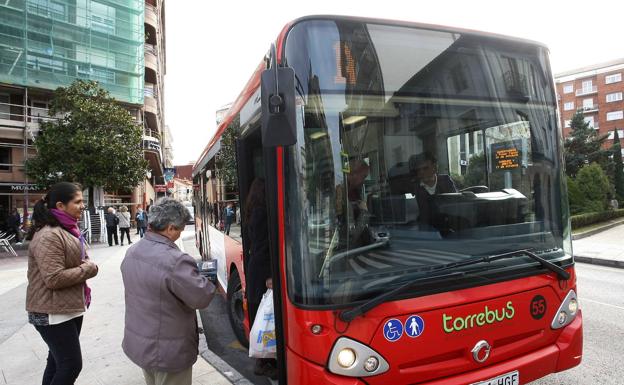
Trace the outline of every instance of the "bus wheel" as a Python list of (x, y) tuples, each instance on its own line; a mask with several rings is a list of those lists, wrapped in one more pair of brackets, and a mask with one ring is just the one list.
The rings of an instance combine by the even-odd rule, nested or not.
[(232, 329), (238, 341), (245, 347), (249, 347), (248, 338), (245, 331), (243, 322), (245, 318), (245, 314), (243, 306), (243, 292), (240, 278), (237, 272), (235, 270), (228, 281), (227, 295), (228, 315)]

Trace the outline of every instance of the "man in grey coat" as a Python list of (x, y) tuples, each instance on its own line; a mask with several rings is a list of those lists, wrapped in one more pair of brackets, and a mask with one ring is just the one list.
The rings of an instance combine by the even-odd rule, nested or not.
[(121, 270), (125, 289), (125, 328), (122, 346), (125, 353), (133, 362), (143, 369), (147, 385), (160, 384), (190, 385), (192, 381), (192, 365), (196, 362), (198, 353), (198, 332), (196, 310), (207, 307), (213, 296), (215, 287), (209, 280), (199, 274), (195, 260), (190, 256), (179, 249), (174, 242), (179, 238), (189, 217), (188, 211), (182, 203), (174, 199), (166, 198), (151, 208), (149, 219), (150, 229), (142, 239), (128, 250), (121, 266)]

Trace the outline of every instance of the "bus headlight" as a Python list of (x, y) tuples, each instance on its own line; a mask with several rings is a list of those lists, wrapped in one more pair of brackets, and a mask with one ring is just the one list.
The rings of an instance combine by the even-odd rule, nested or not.
[(338, 354), (337, 358), (337, 362), (341, 367), (349, 369), (356, 361), (356, 357), (355, 353), (352, 349), (348, 348), (343, 348)]
[(364, 369), (368, 372), (374, 372), (379, 366), (379, 361), (376, 357), (372, 356), (371, 355), (364, 363)]
[(352, 377), (363, 377), (377, 375), (385, 372), (389, 370), (389, 366), (386, 360), (379, 354), (369, 347), (359, 342), (345, 337), (341, 337), (336, 342), (330, 354), (328, 362), (328, 370), (335, 374)]
[(560, 325), (564, 324), (567, 319), (567, 313), (565, 311), (561, 311), (558, 316), (558, 324)]
[(578, 309), (578, 304), (576, 299), (571, 299), (568, 305), (568, 309), (571, 314), (575, 314)]
[(570, 290), (557, 311), (554, 318), (551, 323), (551, 329), (559, 329), (564, 327), (570, 324), (575, 318), (579, 308), (577, 299), (576, 294), (573, 290)]

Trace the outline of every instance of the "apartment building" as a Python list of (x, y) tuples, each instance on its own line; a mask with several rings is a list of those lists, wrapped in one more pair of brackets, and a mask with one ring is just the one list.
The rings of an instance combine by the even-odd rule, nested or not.
[(33, 140), (37, 135), (40, 122), (54, 118), (47, 113), (50, 99), (56, 87), (67, 86), (77, 79), (96, 80), (144, 127), (143, 150), (150, 167), (149, 178), (134, 191), (125, 195), (104, 193), (100, 203), (117, 203), (148, 204), (155, 199), (153, 184), (162, 179), (164, 159), (163, 145), (164, 113), (165, 35), (165, 13), (163, 0), (5, 0), (0, 3), (0, 218), (4, 217), (3, 213), (12, 208), (30, 211), (43, 192), (36, 190), (24, 173), (24, 159), (33, 154)]
[(597, 64), (560, 73), (555, 75), (555, 79), (559, 105), (561, 123), (565, 138), (571, 133), (570, 122), (574, 114), (579, 110), (583, 113), (586, 122), (600, 133), (609, 135), (605, 145), (610, 147), (613, 143), (614, 131), (618, 130), (620, 140), (624, 143), (624, 103), (623, 99), (624, 87), (623, 77), (624, 73), (624, 58)]

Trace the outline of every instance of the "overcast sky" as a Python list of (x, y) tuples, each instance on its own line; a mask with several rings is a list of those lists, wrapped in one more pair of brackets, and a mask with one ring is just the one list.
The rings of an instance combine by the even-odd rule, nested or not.
[(515, 36), (543, 42), (550, 48), (552, 68), (554, 73), (624, 57), (623, 27), (624, 23), (624, 0), (563, 1), (547, 0), (498, 1), (478, 0), (436, 0), (430, 1), (408, 0), (401, 1), (389, 0), (327, 0), (297, 1), (269, 0), (265, 1), (207, 0), (167, 0), (166, 5), (166, 24), (167, 68), (165, 79), (165, 122), (170, 126), (174, 140), (174, 164), (179, 165), (195, 161), (216, 130), (215, 111), (236, 98), (269, 47), (287, 22), (301, 16), (319, 14), (353, 15), (420, 22), (467, 28)]

